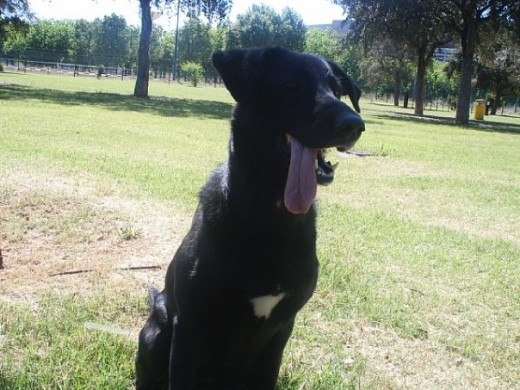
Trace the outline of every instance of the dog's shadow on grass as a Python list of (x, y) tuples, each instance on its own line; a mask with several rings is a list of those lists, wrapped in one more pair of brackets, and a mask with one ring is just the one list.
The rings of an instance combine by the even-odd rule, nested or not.
[[(455, 119), (431, 115), (426, 115), (420, 116), (412, 114), (399, 114), (401, 113), (383, 114), (379, 113), (374, 115), (375, 118), (387, 120), (391, 120), (406, 121), (425, 124), (452, 125), (455, 125)], [(520, 123), (506, 123), (498, 122), (487, 119), (484, 121), (470, 120), (469, 124), (461, 127), (462, 128), (479, 131), (494, 132), (503, 133), (520, 134)]]
[(83, 105), (100, 106), (109, 110), (122, 111), (144, 112), (169, 117), (195, 117), (213, 119), (229, 119), (232, 108), (232, 104), (217, 101), (159, 97), (143, 98), (137, 98), (133, 96), (113, 93), (89, 92), (71, 92), (48, 89), (42, 89), (14, 84), (0, 86), (0, 100), (21, 100), (34, 99), (67, 106), (76, 105)]

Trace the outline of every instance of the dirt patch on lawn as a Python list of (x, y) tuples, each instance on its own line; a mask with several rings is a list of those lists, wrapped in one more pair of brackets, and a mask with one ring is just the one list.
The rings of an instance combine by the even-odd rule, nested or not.
[(100, 185), (85, 179), (73, 179), (30, 174), (13, 170), (0, 177), (0, 249), (3, 260), (3, 267), (0, 271), (0, 299), (11, 303), (22, 302), (32, 305), (36, 304), (42, 293), (50, 291), (82, 295), (89, 295), (102, 289), (119, 287), (142, 290), (145, 297), (147, 285), (151, 283), (162, 287), (165, 270), (174, 252), (188, 228), (191, 218), (187, 213), (179, 215), (173, 207), (150, 200), (138, 200), (126, 198), (108, 185)]

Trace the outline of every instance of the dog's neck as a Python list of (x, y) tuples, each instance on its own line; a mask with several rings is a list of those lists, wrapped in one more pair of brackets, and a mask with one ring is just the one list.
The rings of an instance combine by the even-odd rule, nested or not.
[(229, 199), (231, 207), (240, 209), (240, 212), (255, 213), (287, 213), (283, 203), (283, 199), (288, 169), (288, 161), (277, 152), (274, 145), (263, 147), (258, 140), (253, 140), (244, 132), (261, 131), (263, 129), (246, 129), (240, 128), (240, 123), (234, 120), (229, 147), (226, 181), (232, 195), (238, 197)]

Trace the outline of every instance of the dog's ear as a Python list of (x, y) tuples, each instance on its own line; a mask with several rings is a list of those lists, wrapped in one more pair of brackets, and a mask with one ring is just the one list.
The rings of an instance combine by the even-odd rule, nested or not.
[(213, 64), (221, 76), (226, 87), (237, 102), (239, 102), (244, 99), (248, 91), (251, 87), (251, 77), (249, 77), (248, 72), (250, 72), (248, 59), (251, 55), (252, 50), (242, 49), (231, 49), (229, 50), (215, 52), (212, 57)]
[(359, 101), (361, 94), (361, 90), (348, 76), (338, 65), (331, 61), (327, 61), (333, 72), (335, 77), (339, 80), (342, 88), (342, 95), (348, 95), (351, 101), (353, 106), (358, 113), (360, 113)]

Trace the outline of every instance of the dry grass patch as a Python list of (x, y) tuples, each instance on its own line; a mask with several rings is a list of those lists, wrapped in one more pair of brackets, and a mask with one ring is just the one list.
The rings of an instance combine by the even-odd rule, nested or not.
[[(0, 239), (5, 268), (0, 273), (2, 301), (21, 301), (32, 304), (37, 301), (43, 292), (53, 291), (71, 294), (88, 295), (112, 288), (126, 288), (136, 291), (145, 296), (146, 287), (150, 282), (161, 286), (168, 261), (189, 225), (190, 217), (175, 216), (168, 207), (149, 200), (136, 200), (124, 197), (106, 187), (90, 183), (84, 179), (72, 179), (31, 174), (13, 171), (3, 175), (0, 179)], [(152, 267), (144, 270), (124, 270), (130, 267)]]

